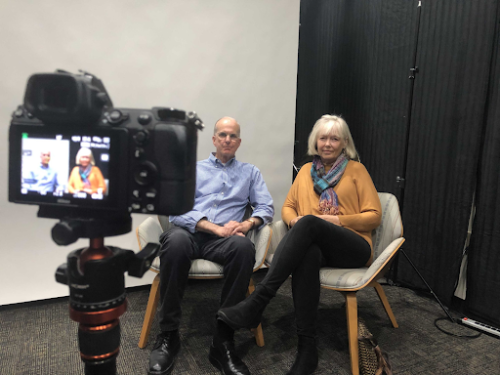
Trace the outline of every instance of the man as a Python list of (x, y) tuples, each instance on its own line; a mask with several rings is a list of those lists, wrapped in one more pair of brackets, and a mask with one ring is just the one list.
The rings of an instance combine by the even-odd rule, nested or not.
[[(271, 221), (274, 213), (273, 202), (260, 172), (255, 166), (237, 161), (235, 154), (241, 143), (239, 124), (233, 118), (225, 117), (216, 122), (212, 139), (216, 151), (209, 158), (197, 163), (197, 179), (194, 208), (188, 213), (178, 216), (171, 216), (170, 221), (177, 226), (160, 236), (161, 247), (160, 254), (160, 327), (162, 332), (158, 337), (150, 357), (149, 375), (170, 374), (180, 347), (179, 328), (181, 316), (181, 301), (187, 281), (192, 259), (200, 258), (209, 260), (223, 265), (225, 279), (220, 300), (221, 307), (232, 306), (244, 300), (255, 261), (255, 253), (254, 244), (244, 235), (253, 228), (259, 228)], [(216, 332), (213, 338), (209, 354), (209, 361), (224, 374), (250, 374), (248, 368), (236, 354), (234, 346), (234, 330), (221, 321), (217, 321)], [(255, 209), (250, 219), (242, 221), (248, 203)]]
[(40, 157), (41, 161), (40, 165), (28, 173), (23, 179), (23, 186), (30, 190), (37, 191), (43, 194), (48, 192), (52, 193), (55, 192), (58, 185), (57, 178), (57, 172), (50, 168), (49, 164), (51, 157), (51, 152), (46, 150), (41, 152)]

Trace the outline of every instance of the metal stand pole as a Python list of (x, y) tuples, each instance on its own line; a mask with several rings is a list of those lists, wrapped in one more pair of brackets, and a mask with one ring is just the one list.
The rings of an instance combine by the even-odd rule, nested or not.
[[(418, 67), (416, 64), (417, 60), (418, 44), (419, 32), (420, 26), (421, 8), (422, 2), (419, 0), (417, 7), (417, 24), (415, 34), (415, 38), (413, 55), (409, 78), (411, 80), (410, 91), (407, 115), (406, 140), (405, 154), (404, 155), (402, 176), (397, 176), (396, 180), (401, 190), (400, 199), (401, 215), (403, 215), (405, 186), (409, 144), (411, 123), (411, 119), (415, 78), (418, 71)], [(448, 317), (453, 322), (455, 322), (448, 311), (439, 299), (435, 293), (414, 264), (405, 252), (404, 249), (400, 249), (400, 253), (402, 253), (407, 260), (434, 297)], [(397, 276), (397, 265), (394, 270), (395, 275)]]

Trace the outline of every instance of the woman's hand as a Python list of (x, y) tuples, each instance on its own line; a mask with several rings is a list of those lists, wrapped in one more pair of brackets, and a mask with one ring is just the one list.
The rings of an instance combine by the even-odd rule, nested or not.
[(289, 228), (291, 228), (296, 224), (298, 220), (299, 220), (304, 216), (298, 216), (296, 217), (290, 221), (289, 226)]
[(341, 224), (338, 216), (334, 215), (315, 215), (318, 217), (335, 225), (340, 226), (341, 226)]

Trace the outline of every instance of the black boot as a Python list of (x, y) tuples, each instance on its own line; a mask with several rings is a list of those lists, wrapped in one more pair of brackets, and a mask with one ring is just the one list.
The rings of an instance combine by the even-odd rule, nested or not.
[(313, 338), (299, 335), (298, 346), (296, 358), (292, 367), (286, 375), (309, 375), (313, 373), (316, 369), (318, 364), (318, 356), (316, 344), (316, 340)]
[(177, 330), (173, 331), (165, 332), (157, 336), (157, 340), (150, 355), (148, 375), (167, 375), (171, 373), (173, 369), (176, 357), (180, 348), (180, 338)]
[(275, 296), (264, 287), (265, 286), (258, 285), (253, 293), (244, 300), (234, 306), (220, 309), (217, 314), (218, 318), (235, 330), (242, 328), (255, 328), (260, 324), (263, 312), (269, 301)]

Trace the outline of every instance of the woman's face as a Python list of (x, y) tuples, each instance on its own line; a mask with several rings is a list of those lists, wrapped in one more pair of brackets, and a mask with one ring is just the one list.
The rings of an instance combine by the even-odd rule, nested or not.
[(90, 161), (90, 156), (88, 155), (82, 155), (80, 158), (80, 165), (83, 167), (87, 167), (89, 165)]
[(331, 164), (335, 162), (338, 157), (341, 153), (345, 146), (345, 142), (339, 135), (334, 133), (330, 134), (323, 134), (325, 133), (319, 135), (316, 146), (317, 146), (317, 150), (323, 164)]

